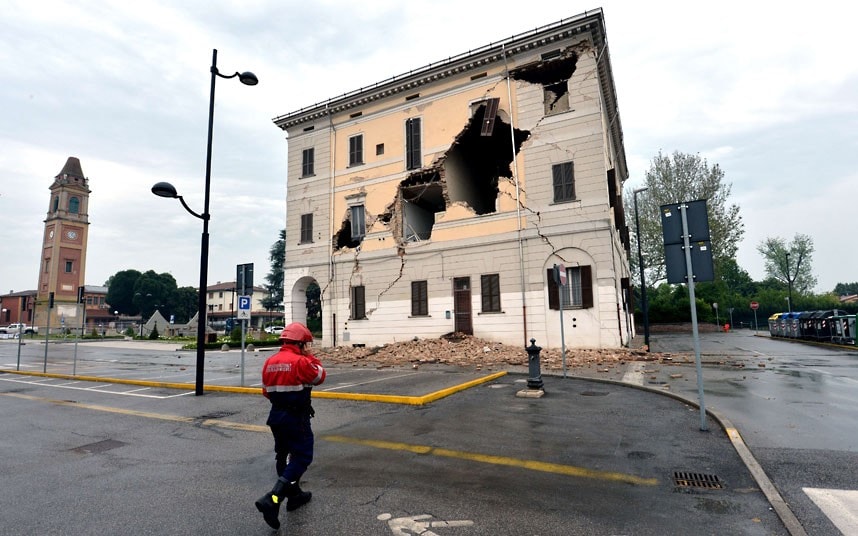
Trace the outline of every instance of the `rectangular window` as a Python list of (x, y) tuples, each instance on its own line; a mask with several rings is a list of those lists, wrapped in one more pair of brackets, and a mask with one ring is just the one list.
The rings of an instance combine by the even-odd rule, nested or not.
[(363, 135), (357, 135), (349, 138), (349, 166), (358, 165), (363, 164)]
[(422, 167), (421, 148), (421, 118), (409, 118), (406, 121), (406, 166), (407, 170), (418, 169)]
[(351, 288), (351, 319), (366, 319), (365, 310), (365, 286), (356, 286)]
[(301, 214), (301, 243), (313, 243), (313, 213), (307, 214)]
[[(567, 280), (562, 297), (563, 309), (576, 308), (593, 308), (592, 271), (590, 266), (578, 266), (576, 267), (567, 267)], [(558, 285), (554, 279), (554, 269), (550, 267), (547, 271), (549, 302), (549, 309), (559, 310), (560, 296), (558, 296)]]
[(208, 294), (208, 298), (211, 299), (212, 299), (214, 295), (213, 292), (209, 292)]
[(574, 176), (573, 162), (566, 162), (564, 163), (552, 165), (554, 194), (554, 202), (562, 202), (575, 200)]
[(350, 208), (351, 236), (353, 240), (362, 240), (366, 233), (365, 214), (365, 210), (364, 205), (356, 205), (351, 207)]
[(68, 260), (66, 261), (65, 262), (65, 273), (72, 273), (73, 269), (73, 261), (69, 260)]
[(411, 316), (428, 316), (428, 304), (427, 281), (413, 281), (411, 284)]
[(379, 156), (384, 154), (384, 144), (382, 143), (376, 145), (376, 155)]
[(302, 156), (302, 177), (306, 177), (314, 175), (314, 148), (303, 149)]
[(499, 274), (481, 275), (482, 312), (501, 312), (500, 295)]
[(221, 290), (219, 293), (219, 297), (218, 295), (219, 298), (223, 298), (223, 293)]

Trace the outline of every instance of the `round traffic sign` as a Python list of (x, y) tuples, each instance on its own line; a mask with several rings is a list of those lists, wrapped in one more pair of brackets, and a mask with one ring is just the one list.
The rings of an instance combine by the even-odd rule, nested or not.
[(755, 301), (751, 301), (753, 302), (750, 302), (750, 308), (754, 310), (757, 310), (759, 306), (759, 303)]

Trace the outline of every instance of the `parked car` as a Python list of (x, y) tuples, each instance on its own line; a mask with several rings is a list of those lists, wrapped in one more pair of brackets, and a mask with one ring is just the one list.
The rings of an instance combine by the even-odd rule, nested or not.
[(34, 334), (38, 333), (38, 327), (34, 326), (29, 326), (24, 323), (14, 323), (4, 327), (0, 327), (0, 333), (13, 334), (18, 334), (19, 332), (25, 334)]
[(269, 326), (264, 329), (265, 332), (270, 334), (279, 335), (284, 330), (284, 326), (278, 326), (274, 325), (276, 326)]

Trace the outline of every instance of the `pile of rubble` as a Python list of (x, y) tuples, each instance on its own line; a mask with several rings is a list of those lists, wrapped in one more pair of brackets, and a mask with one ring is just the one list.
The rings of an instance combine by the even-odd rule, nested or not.
[[(527, 367), (529, 359), (524, 347), (508, 345), (456, 333), (436, 339), (417, 339), (374, 347), (342, 347), (314, 349), (315, 354), (323, 363), (381, 367), (390, 366), (418, 366), (422, 364), (439, 364), (474, 368), (480, 370), (500, 370), (512, 367)], [(566, 368), (589, 366), (609, 367), (631, 361), (656, 361), (663, 357), (658, 354), (632, 349), (589, 349), (567, 348), (566, 357)], [(540, 365), (543, 370), (562, 370), (563, 358), (560, 348), (543, 348), (540, 354)]]

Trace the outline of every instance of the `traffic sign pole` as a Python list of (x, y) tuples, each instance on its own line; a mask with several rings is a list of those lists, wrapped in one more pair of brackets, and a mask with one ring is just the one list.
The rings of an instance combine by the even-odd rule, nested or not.
[(754, 311), (754, 319), (755, 333), (756, 333), (758, 329), (757, 318), (757, 310), (759, 306), (759, 303), (753, 300), (750, 304), (750, 308)]

